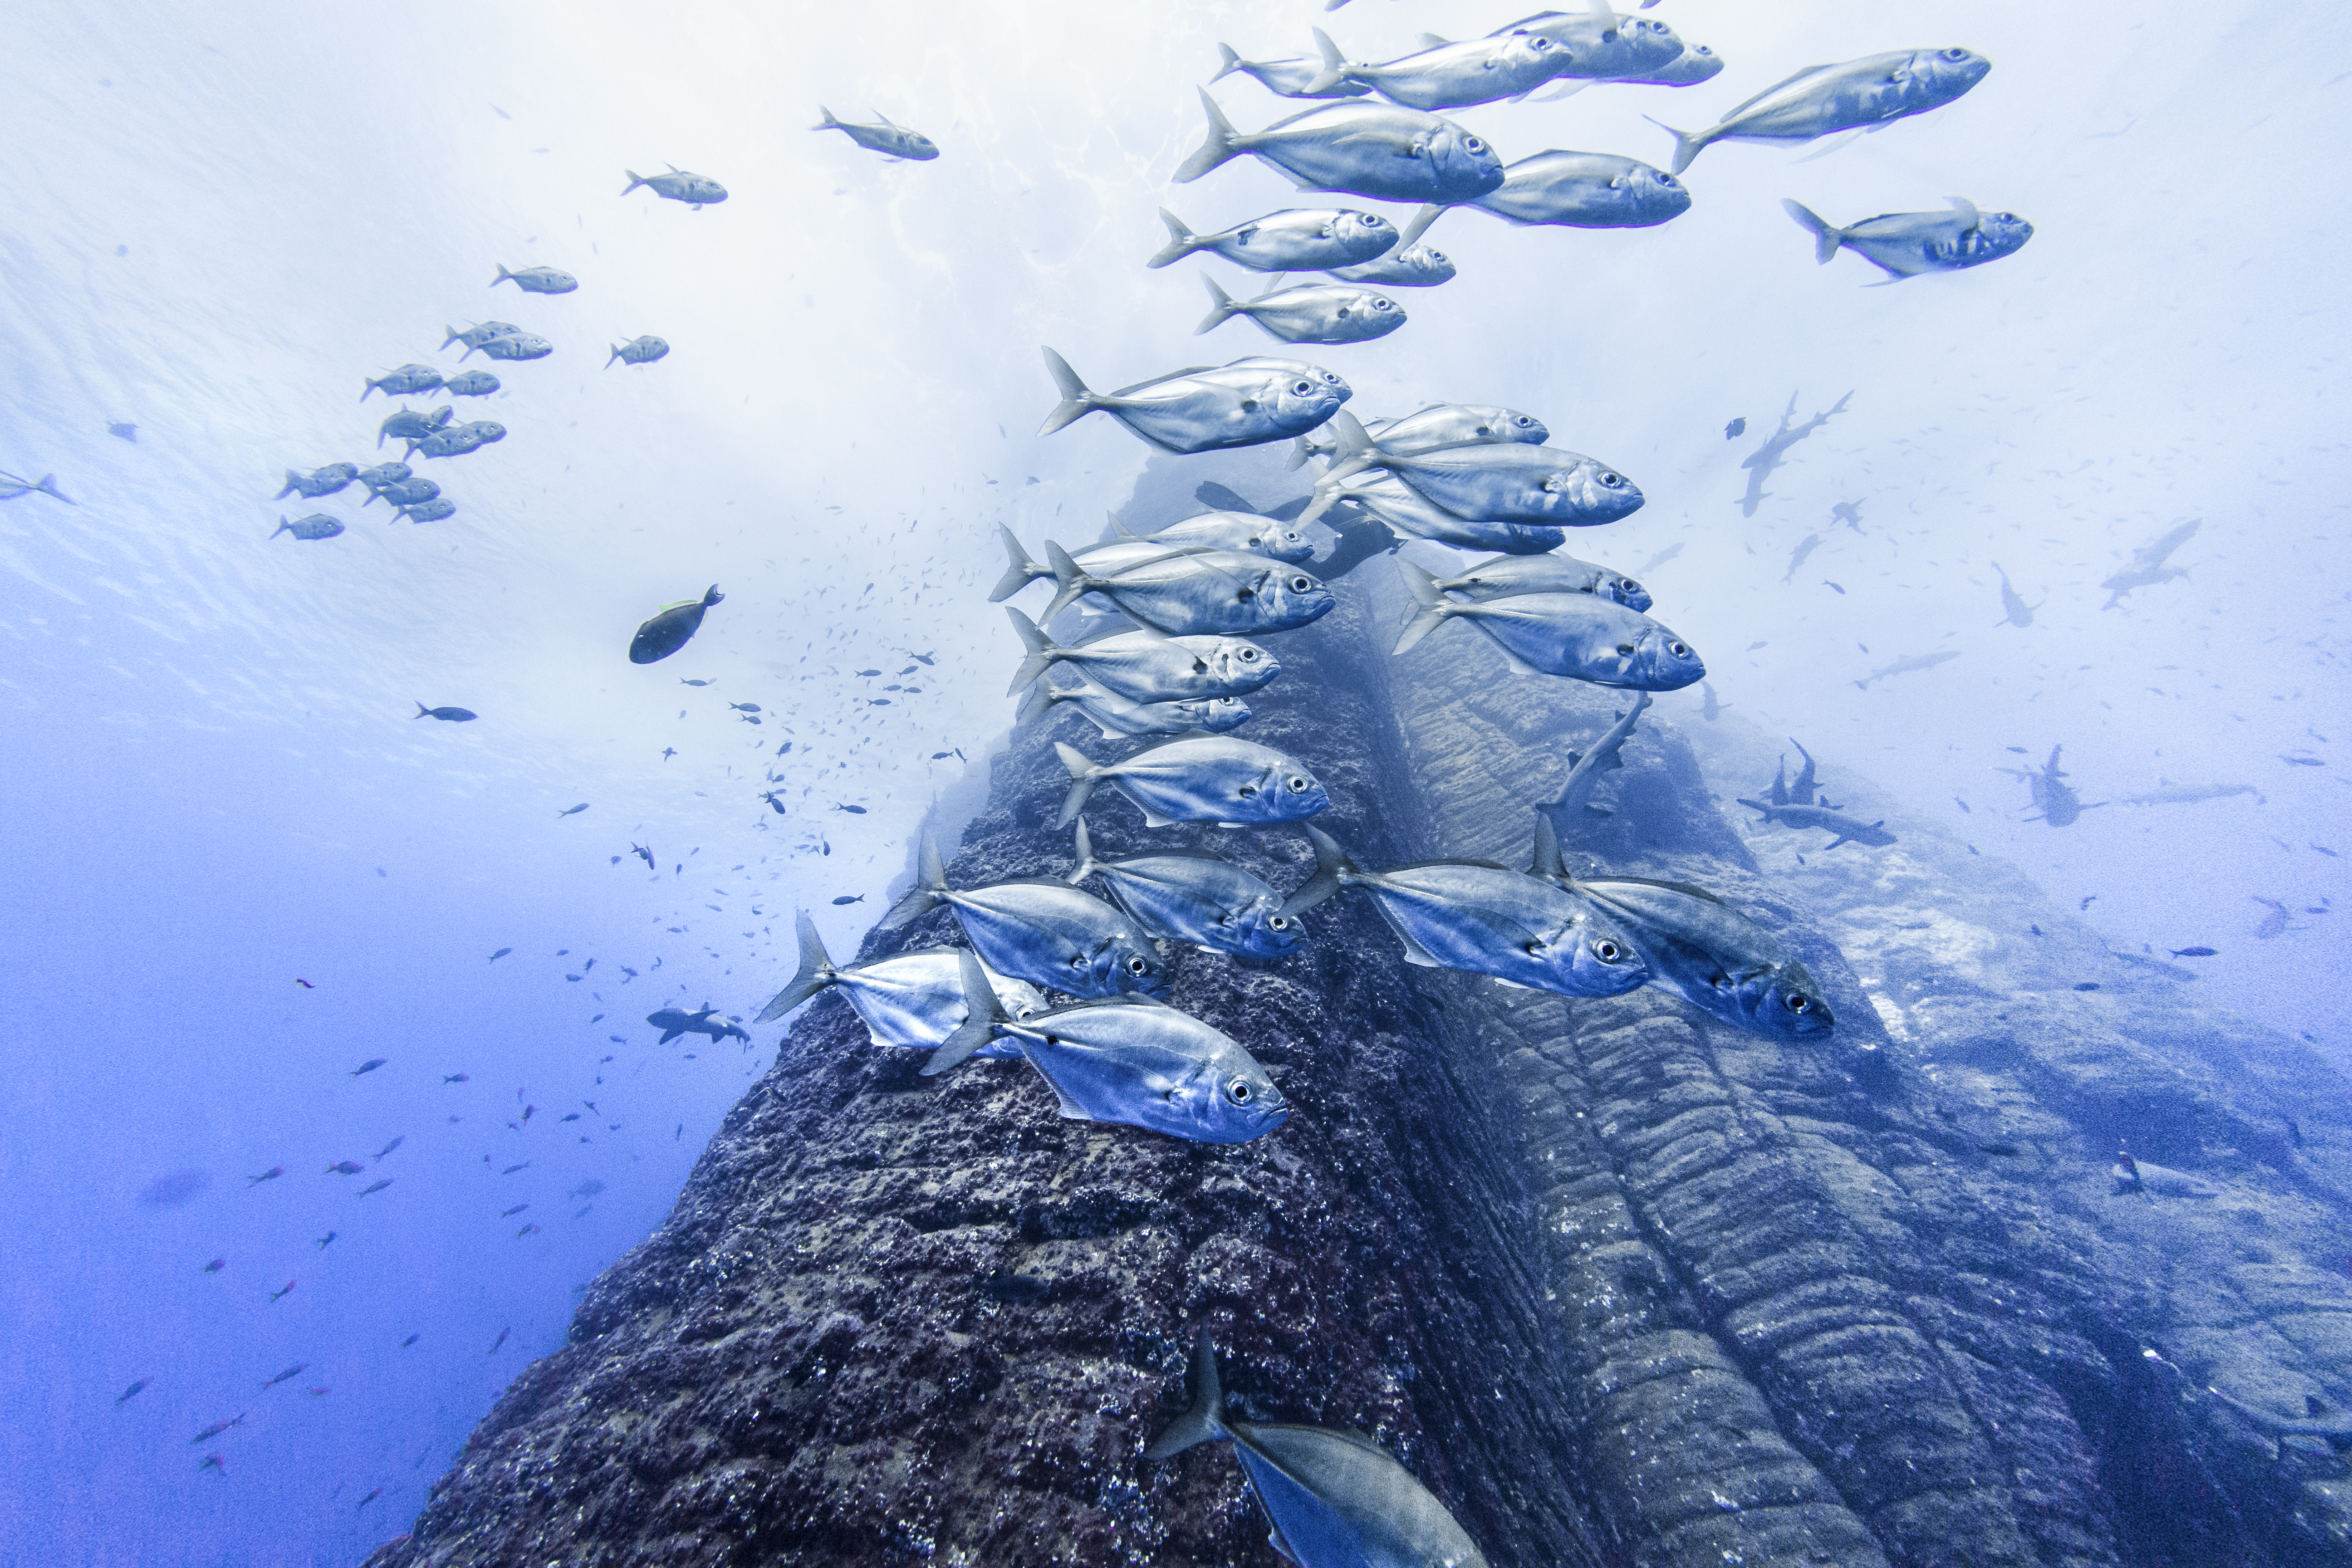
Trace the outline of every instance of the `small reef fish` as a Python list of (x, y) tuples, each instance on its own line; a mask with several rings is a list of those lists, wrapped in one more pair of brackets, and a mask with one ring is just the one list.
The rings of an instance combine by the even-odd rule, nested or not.
[(713, 584), (698, 600), (684, 601), (667, 605), (641, 625), (634, 636), (628, 655), (631, 663), (642, 665), (656, 662), (677, 652), (698, 633), (708, 609), (724, 601), (725, 597)]
[(323, 466), (305, 475), (288, 468), (284, 487), (271, 499), (279, 500), (296, 493), (306, 499), (317, 499), (336, 493), (346, 488), (359, 477), (358, 466), (348, 462), (337, 462)]
[(820, 105), (821, 122), (810, 129), (814, 132), (842, 131), (859, 147), (886, 154), (890, 159), (901, 161), (930, 161), (940, 155), (938, 147), (926, 135), (898, 125), (877, 110), (877, 123), (863, 124), (840, 121), (828, 110)]

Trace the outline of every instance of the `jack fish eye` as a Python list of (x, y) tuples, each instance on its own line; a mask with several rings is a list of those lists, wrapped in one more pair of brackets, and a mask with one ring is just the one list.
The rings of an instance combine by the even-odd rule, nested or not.
[(1371, 302), (1370, 309), (1376, 311), (1383, 311), (1394, 309), (1392, 302), (1384, 298), (1376, 297)]
[(1244, 663), (1255, 662), (1258, 657), (1258, 650), (1254, 647), (1245, 647), (1237, 651), (1237, 657)]
[(1226, 1089), (1228, 1097), (1235, 1105), (1246, 1105), (1252, 1098), (1253, 1090), (1247, 1081), (1236, 1078), (1229, 1083)]
[(1303, 575), (1293, 577), (1289, 585), (1292, 591), (1302, 593), (1308, 591), (1313, 585), (1310, 580)]
[(1970, 51), (1961, 47), (1952, 47), (1940, 51), (1939, 58), (1945, 60), (1956, 63), (1967, 60), (1971, 58)]
[(1313, 392), (1314, 387), (1312, 383), (1303, 380), (1295, 384), (1291, 389), (1295, 395), (1305, 395)]
[(1384, 226), (1385, 220), (1378, 215), (1372, 214), (1363, 214), (1359, 216), (1363, 226), (1370, 228), (1377, 228)]
[(1664, 188), (1678, 188), (1678, 183), (1673, 175), (1661, 172), (1655, 175), (1657, 183)]
[(1290, 923), (1289, 920), (1278, 915), (1269, 917), (1267, 923), (1269, 929), (1276, 931), (1286, 931), (1289, 929)]
[(1669, 652), (1677, 658), (1689, 656), (1690, 651), (1687, 646), (1678, 640), (1670, 640), (1666, 645)]
[(1592, 950), (1597, 957), (1605, 963), (1616, 963), (1623, 955), (1623, 950), (1615, 942), (1605, 939), (1594, 942)]
[(1603, 470), (1599, 477), (1599, 482), (1605, 488), (1622, 488), (1626, 482), (1621, 476), (1612, 471)]
[(1288, 787), (1295, 793), (1304, 793), (1311, 787), (1310, 781), (1302, 776), (1294, 775), (1287, 780)]
[(1127, 962), (1127, 968), (1131, 974), (1139, 976), (1145, 973), (1148, 967), (1143, 958), (1139, 955), (1130, 955)]
[(1512, 422), (1515, 427), (1521, 429), (1532, 428), (1536, 423), (1531, 416), (1522, 415), (1515, 417)]
[(1801, 993), (1792, 992), (1784, 996), (1784, 1005), (1793, 1013), (1801, 1015), (1808, 1013), (1812, 1005), (1811, 999)]
[(1434, 265), (1446, 265), (1447, 259), (1444, 254), (1431, 247), (1427, 252), (1428, 259)]
[(1552, 45), (1552, 40), (1547, 37), (1538, 36), (1529, 39), (1529, 47), (1532, 50), (1540, 51), (1549, 49)]
[(1482, 141), (1474, 136), (1465, 138), (1464, 144), (1466, 151), (1475, 154), (1484, 153), (1486, 149)]

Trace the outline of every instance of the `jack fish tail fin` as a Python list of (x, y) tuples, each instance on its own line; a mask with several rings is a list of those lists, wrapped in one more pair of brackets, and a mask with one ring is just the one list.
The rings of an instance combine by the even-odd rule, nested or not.
[(1202, 1442), (1219, 1439), (1228, 1435), (1221, 1420), (1223, 1396), (1215, 1363), (1215, 1352), (1205, 1326), (1197, 1339), (1192, 1363), (1193, 1395), (1192, 1406), (1160, 1433), (1144, 1451), (1146, 1459), (1164, 1460)]
[(1399, 556), (1398, 562), (1406, 587), (1415, 601), (1416, 612), (1405, 626), (1392, 650), (1392, 657), (1411, 650), (1444, 622), (1454, 608), (1439, 589), (1433, 573)]
[(1089, 877), (1101, 869), (1101, 866), (1092, 856), (1090, 839), (1085, 821), (1081, 818), (1076, 822), (1074, 837), (1075, 850), (1077, 858), (1077, 866), (1066, 879), (1073, 887), (1081, 884)]
[(812, 921), (804, 911), (797, 914), (796, 922), (800, 951), (799, 966), (792, 981), (769, 1002), (754, 1021), (764, 1024), (784, 1016), (836, 980), (838, 974)]
[(497, 263), (498, 274), (489, 287), (494, 287), (499, 283), (508, 280), (514, 276), (502, 263)]
[(1203, 334), (1221, 325), (1236, 314), (1245, 312), (1246, 307), (1232, 299), (1213, 278), (1203, 275), (1202, 280), (1211, 298), (1213, 306), (1209, 313), (1194, 330), (1194, 335)]
[(991, 1039), (995, 1026), (1007, 1018), (979, 957), (968, 948), (959, 950), (960, 977), (968, 1009), (966, 1019), (928, 1059), (921, 1070), (923, 1076), (933, 1076), (961, 1062)]
[(1055, 433), (1101, 405), (1097, 396), (1082, 381), (1065, 359), (1048, 346), (1043, 350), (1048, 370), (1055, 382), (1061, 400), (1049, 414), (1039, 431), (1040, 436)]
[(1049, 639), (1035, 623), (1019, 610), (1008, 606), (1008, 616), (1024, 646), (1024, 658), (1008, 688), (1007, 696), (1020, 691), (1041, 679), (1067, 652)]
[(1236, 132), (1203, 88), (1199, 95), (1206, 114), (1208, 124), (1204, 143), (1174, 173), (1173, 181), (1180, 184), (1195, 181), (1236, 155), (1242, 149), (1235, 145)]
[(1092, 759), (1066, 743), (1056, 742), (1055, 751), (1073, 778), (1056, 827), (1067, 826), (1078, 817), (1087, 803), (1099, 779), (1101, 769)]
[(1009, 567), (990, 594), (989, 602), (999, 603), (1019, 592), (1034, 580), (1050, 574), (1028, 555), (1017, 538), (1009, 529), (1000, 525), (999, 532), (1009, 557)]
[(629, 183), (621, 195), (625, 195), (647, 183), (644, 177), (636, 175), (634, 171), (624, 170)]
[(274, 539), (278, 533), (290, 531), (290, 522), (281, 514), (279, 525), (268, 537)]
[(1331, 38), (1320, 28), (1311, 29), (1321, 58), (1322, 69), (1302, 90), (1305, 95), (1313, 96), (1328, 92), (1349, 80), (1345, 57)]
[(1217, 45), (1221, 60), (1220, 69), (1211, 78), (1212, 83), (1244, 68), (1244, 63), (1238, 55), (1230, 46), (1221, 42)]
[(1171, 212), (1162, 207), (1160, 215), (1170, 231), (1169, 242), (1145, 262), (1148, 268), (1161, 268), (1203, 247), (1200, 237)]
[(813, 132), (821, 132), (833, 129), (840, 128), (842, 122), (831, 113), (829, 108), (820, 105), (821, 121), (809, 129)]
[(1106, 580), (1090, 575), (1056, 542), (1048, 540), (1045, 549), (1057, 591), (1041, 618), (1047, 624), (1066, 607), (1087, 593), (1106, 585)]
[(920, 841), (918, 884), (887, 914), (881, 923), (881, 929), (895, 930), (945, 901), (948, 891), (944, 869), (934, 837), (927, 831)]
[(1278, 912), (1285, 918), (1296, 917), (1340, 890), (1356, 868), (1338, 842), (1310, 825), (1301, 823), (1314, 848), (1318, 862), (1318, 872), (1286, 899)]
[(1058, 691), (1042, 679), (1034, 684), (1015, 714), (1015, 727), (1026, 726), (1044, 716), (1057, 703), (1074, 700), (1076, 693)]
[(1679, 176), (1696, 157), (1714, 138), (1714, 132), (1685, 133), (1645, 115), (1652, 122), (1667, 131), (1675, 139), (1675, 144), (1670, 172)]
[(1832, 225), (1795, 200), (1783, 198), (1781, 205), (1787, 215), (1815, 237), (1817, 264), (1826, 264), (1839, 250), (1845, 239), (1845, 231)]

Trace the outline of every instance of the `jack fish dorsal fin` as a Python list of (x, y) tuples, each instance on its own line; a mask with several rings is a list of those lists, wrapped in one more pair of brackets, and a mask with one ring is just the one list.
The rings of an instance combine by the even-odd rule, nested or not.
[(1727, 123), (1753, 106), (1786, 88), (1809, 76), (1833, 68), (1832, 65), (1813, 65), (1803, 68), (1731, 109), (1721, 116), (1718, 123)]
[(1416, 41), (1423, 50), (1433, 49), (1446, 47), (1452, 41), (1443, 37), (1428, 31), (1417, 35)]
[(1980, 228), (1981, 216), (1976, 205), (1968, 198), (1958, 196), (1949, 196), (1946, 199), (1958, 215), (1966, 219), (1966, 229), (1971, 231)]
[[(1669, 880), (1626, 876), (1618, 876), (1606, 880), (1660, 888), (1701, 899), (1710, 903), (1728, 907), (1719, 896), (1708, 890), (1690, 884)], [(1605, 892), (1605, 888), (1589, 888), (1588, 890)]]

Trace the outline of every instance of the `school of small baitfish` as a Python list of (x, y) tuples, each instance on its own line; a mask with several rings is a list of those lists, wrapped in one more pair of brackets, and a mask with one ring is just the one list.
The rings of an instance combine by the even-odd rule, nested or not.
[[(1632, 578), (1559, 552), (1568, 529), (1607, 525), (1643, 505), (1639, 487), (1599, 459), (1557, 447), (1540, 418), (1507, 407), (1444, 402), (1388, 421), (1355, 418), (1346, 379), (1309, 362), (1262, 355), (1179, 370), (1099, 393), (1050, 347), (1044, 357), (1059, 395), (1041, 436), (1100, 412), (1158, 451), (1190, 454), (1289, 441), (1295, 468), (1321, 459), (1311, 499), (1289, 519), (1214, 510), (1140, 538), (1113, 519), (1098, 542), (1045, 544), (1043, 563), (1001, 528), (1010, 563), (992, 602), (1051, 583), (1042, 615), (1007, 608), (1024, 654), (1011, 684), (1024, 724), (1074, 707), (1108, 739), (1148, 742), (1108, 762), (1060, 742), (1076, 866), (1070, 873), (958, 889), (926, 834), (915, 887), (882, 921), (889, 930), (946, 906), (968, 941), (839, 968), (803, 914), (799, 971), (759, 1016), (776, 1020), (825, 989), (839, 989), (878, 1046), (928, 1049), (927, 1075), (975, 1058), (1026, 1059), (1070, 1117), (1217, 1144), (1273, 1134), (1292, 1114), (1277, 1085), (1240, 1042), (1167, 1004), (1170, 943), (1266, 960), (1299, 952), (1308, 910), (1349, 889), (1370, 897), (1412, 962), (1570, 996), (1605, 998), (1653, 984), (1733, 1027), (1790, 1040), (1822, 1040), (1834, 1024), (1804, 967), (1763, 927), (1704, 889), (1568, 871), (1549, 814), (1537, 812), (1530, 868), (1450, 858), (1369, 870), (1307, 820), (1330, 804), (1325, 787), (1300, 761), (1234, 734), (1281, 664), (1258, 639), (1308, 625), (1335, 607), (1305, 527), (1340, 506), (1409, 539), (1497, 552), (1445, 579), (1399, 560), (1414, 609), (1394, 648), (1400, 656), (1456, 618), (1486, 637), (1509, 668), (1640, 693), (1591, 762), (1622, 743), (1649, 696), (1699, 682), (1706, 667)], [(1421, 238), (1449, 207), (1474, 206), (1518, 225), (1615, 227), (1660, 225), (1691, 205), (1679, 174), (1715, 141), (1806, 142), (1866, 132), (1951, 101), (1985, 77), (1990, 62), (1964, 48), (1904, 50), (1799, 72), (1676, 143), (1671, 172), (1616, 155), (1549, 150), (1515, 163), (1434, 111), (1610, 82), (1683, 86), (1712, 78), (1723, 62), (1655, 19), (1617, 15), (1598, 0), (1588, 12), (1543, 12), (1465, 43), (1424, 37), (1423, 50), (1390, 63), (1352, 62), (1318, 29), (1318, 58), (1248, 62), (1222, 44), (1223, 69), (1317, 105), (1256, 132), (1240, 132), (1203, 89), (1207, 138), (1173, 176), (1185, 184), (1244, 154), (1268, 162), (1307, 190), (1419, 205), (1407, 223), (1345, 208), (1289, 209), (1206, 235), (1163, 208), (1169, 239), (1149, 268), (1202, 253), (1274, 278), (1274, 287), (1244, 300), (1210, 278), (1206, 333), (1239, 315), (1285, 344), (1348, 344), (1386, 336), (1407, 318), (1387, 289), (1442, 285), (1456, 269)], [(1195, 1405), (1147, 1450), (1156, 1459), (1212, 1438), (1232, 1440), (1285, 1557), (1305, 1568), (1370, 1563), (1474, 1568), (1485, 1559), (1455, 1519), (1383, 1449), (1353, 1433), (1228, 1419), (1205, 1331), (1194, 1356)], [(2032, 227), (1954, 198), (1951, 213), (1889, 215), (1839, 228), (1790, 202), (1823, 262), (1849, 247), (1899, 278), (1974, 266), (2015, 251)], [(1313, 843), (1317, 871), (1287, 895), (1220, 858), (1187, 849), (1098, 861), (1082, 815), (1107, 784), (1141, 809), (1147, 826), (1299, 827)], [(927, 159), (937, 148), (888, 122), (845, 129), (862, 145)], [(1056, 618), (1073, 608), (1111, 628), (1056, 636)], [(1285, 285), (1290, 272), (1323, 272), (1328, 281)]]

